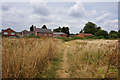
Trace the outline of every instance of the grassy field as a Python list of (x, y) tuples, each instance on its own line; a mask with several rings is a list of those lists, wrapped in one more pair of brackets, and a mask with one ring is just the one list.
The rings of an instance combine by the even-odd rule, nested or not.
[(5, 78), (52, 78), (116, 78), (118, 74), (118, 68), (117, 70), (118, 64), (118, 41), (116, 40), (73, 40), (68, 42), (64, 42), (58, 39), (50, 38), (24, 38), (3, 38), (2, 41), (2, 53), (3, 51), (2, 58), (2, 77)]
[(2, 44), (3, 49), (2, 62), (3, 62), (2, 65), (2, 77), (5, 78), (9, 78), (7, 77), (12, 78), (12, 77), (17, 78), (34, 78), (39, 76), (43, 70), (45, 66), (47, 66), (51, 60), (55, 58), (60, 52), (59, 45), (60, 47), (60, 41), (56, 39), (50, 39), (52, 38), (46, 39), (47, 38), (42, 39), (32, 38), (24, 38), (20, 39), (10, 38), (3, 38), (2, 41), (3, 41)]

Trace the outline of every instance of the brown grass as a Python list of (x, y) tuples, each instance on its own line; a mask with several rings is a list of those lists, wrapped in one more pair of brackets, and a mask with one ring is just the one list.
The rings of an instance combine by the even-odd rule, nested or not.
[(29, 38), (17, 38), (19, 39), (13, 38), (3, 38), (2, 41), (2, 50), (3, 48), (2, 53), (3, 51), (2, 58), (2, 77), (5, 78), (36, 78), (39, 74), (40, 76), (40, 72), (44, 69), (45, 65), (47, 65), (49, 61), (55, 57), (56, 55), (60, 53), (59, 48), (58, 50), (60, 43), (60, 41), (56, 39), (48, 38), (41, 39), (33, 38), (35, 39)]
[[(61, 64), (60, 65), (60, 61), (54, 58), (62, 53), (66, 55), (60, 56), (60, 58), (65, 58), (65, 62), (63, 59), (63, 63), (64, 61), (68, 67), (68, 69), (67, 73), (68, 73), (70, 77), (75, 78), (113, 78), (118, 77), (118, 41), (116, 40), (94, 40), (90, 41), (84, 40), (79, 40), (71, 41), (63, 43), (60, 40), (51, 38), (45, 38), (41, 39), (35, 38), (3, 38), (2, 41), (2, 53), (3, 51), (2, 58), (2, 77), (5, 78), (39, 78), (41, 74), (44, 75), (40, 72), (45, 72), (43, 73), (48, 75), (48, 73), (50, 74), (49, 76), (55, 75), (56, 67), (60, 67), (55, 64), (52, 66), (54, 66), (53, 70), (44, 70), (47, 65), (51, 64), (50, 62), (55, 59), (56, 60), (55, 63), (59, 62), (60, 66), (65, 66)], [(63, 74), (58, 74), (61, 75)], [(51, 66), (48, 67), (51, 67), (52, 65)]]
[(69, 62), (68, 60), (70, 67), (70, 71), (71, 75), (69, 75), (73, 78), (102, 78), (114, 78), (119, 76), (117, 76), (118, 74), (118, 41), (116, 40), (97, 40), (89, 41), (75, 40), (77, 41), (73, 41), (69, 42), (69, 49), (68, 56)]

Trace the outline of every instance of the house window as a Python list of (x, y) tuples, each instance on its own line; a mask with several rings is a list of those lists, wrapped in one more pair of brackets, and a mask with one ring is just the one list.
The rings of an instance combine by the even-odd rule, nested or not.
[(7, 35), (8, 33), (9, 32), (4, 32), (4, 35)]
[(48, 35), (51, 36), (51, 34)]
[(15, 35), (16, 34), (12, 32), (11, 35)]
[(44, 35), (45, 36), (47, 36), (46, 32)]
[(40, 34), (39, 32), (39, 36), (42, 36), (41, 32)]

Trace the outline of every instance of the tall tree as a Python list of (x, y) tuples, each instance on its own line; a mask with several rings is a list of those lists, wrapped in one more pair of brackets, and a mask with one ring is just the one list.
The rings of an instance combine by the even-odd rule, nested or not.
[(52, 30), (55, 32), (61, 32), (61, 27), (58, 28)]
[(46, 25), (43, 25), (42, 27), (43, 29), (47, 29)]
[(94, 35), (97, 31), (97, 25), (91, 22), (87, 22), (89, 23), (85, 24), (84, 29), (83, 27), (84, 33), (90, 33)]
[(69, 38), (70, 32), (69, 31), (69, 27), (64, 27), (66, 26), (62, 27), (63, 28), (60, 27), (52, 30), (55, 32), (61, 32), (66, 33)]
[(108, 32), (104, 30), (100, 30), (94, 34), (96, 35), (94, 36), (103, 36), (104, 38), (108, 38)]
[(83, 33), (83, 32), (82, 28), (81, 31), (78, 33)]
[(34, 31), (34, 26), (33, 25), (30, 27), (30, 31)]

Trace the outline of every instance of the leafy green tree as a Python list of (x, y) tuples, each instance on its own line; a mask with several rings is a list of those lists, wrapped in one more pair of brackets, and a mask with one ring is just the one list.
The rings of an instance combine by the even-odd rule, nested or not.
[(70, 34), (69, 29), (68, 27), (63, 27), (61, 30), (61, 32), (63, 32), (67, 34), (67, 36), (68, 38)]
[(104, 30), (100, 30), (94, 34), (96, 35), (94, 36), (103, 36), (104, 38), (108, 38), (108, 32)]
[(94, 35), (97, 31), (97, 25), (91, 22), (87, 22), (89, 23), (85, 24), (84, 29), (83, 27), (84, 33), (90, 33)]
[(60, 27), (52, 30), (55, 32), (61, 32), (66, 33), (69, 38), (70, 33), (69, 30), (69, 28), (68, 27), (64, 27), (62, 28)]
[(61, 32), (61, 27), (58, 28), (52, 30), (55, 32)]
[(118, 37), (118, 32), (113, 30), (112, 29), (109, 33), (109, 38), (114, 38), (114, 39)]
[(34, 26), (33, 25), (30, 27), (30, 31), (34, 31)]
[(47, 29), (46, 25), (43, 25), (42, 27), (43, 29)]
[(109, 35), (109, 38), (116, 39), (118, 37), (117, 34), (113, 34)]
[(112, 34), (117, 34), (119, 32), (112, 30), (108, 33), (111, 35)]
[(83, 33), (83, 32), (82, 28), (81, 31), (78, 33)]

